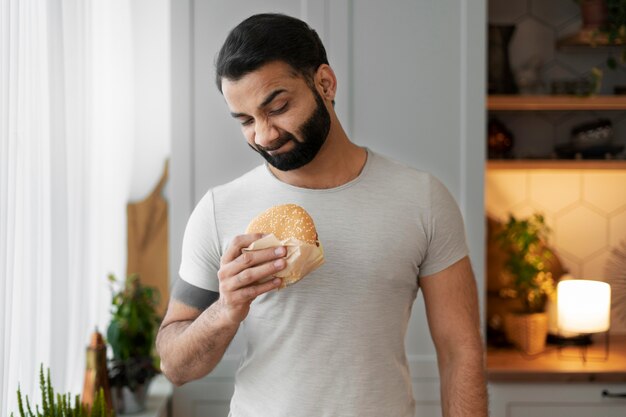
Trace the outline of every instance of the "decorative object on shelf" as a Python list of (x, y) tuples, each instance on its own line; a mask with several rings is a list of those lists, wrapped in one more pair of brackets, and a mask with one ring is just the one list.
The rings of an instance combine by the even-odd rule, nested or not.
[(487, 143), (488, 145), (488, 159), (506, 159), (511, 158), (511, 152), (514, 142), (514, 137), (512, 133), (499, 119), (493, 117), (489, 120), (487, 129), (488, 133)]
[[(615, 70), (621, 67), (626, 69), (626, 0), (573, 0), (580, 5), (582, 26), (578, 32), (559, 40), (556, 45), (560, 48), (579, 47), (603, 47), (603, 51), (607, 53), (606, 65), (610, 70)], [(602, 79), (602, 70), (595, 66), (592, 70), (592, 77)], [(619, 88), (625, 86), (616, 86), (615, 94), (619, 94)], [(599, 84), (595, 90), (599, 92)]]
[(606, 43), (606, 39), (601, 37), (601, 29), (606, 27), (608, 19), (608, 10), (606, 0), (572, 0), (579, 5), (582, 24), (581, 29), (576, 33), (560, 40), (558, 44), (560, 47), (575, 46), (589, 46)]
[[(608, 283), (600, 281), (577, 279), (558, 282), (557, 291), (558, 326), (560, 331), (577, 335), (571, 339), (573, 343), (581, 347), (581, 357), (584, 363), (590, 359), (606, 360), (609, 354), (608, 333), (610, 326), (611, 296), (611, 288)], [(597, 358), (590, 358), (587, 354), (587, 346), (592, 343), (591, 335), (596, 333), (604, 333), (605, 348), (603, 357)], [(564, 338), (564, 344), (568, 344), (568, 338)]]
[(515, 25), (501, 25), (489, 24), (488, 31), (488, 94), (516, 94), (518, 90), (510, 65), (509, 46), (516, 29)]
[[(599, 86), (598, 82), (594, 87), (594, 82), (591, 80), (583, 78), (577, 78), (573, 79), (557, 79), (550, 82), (550, 93), (553, 95), (571, 95), (581, 97), (587, 97), (597, 92)], [(599, 73), (601, 79), (601, 72), (600, 74)]]
[(515, 76), (520, 95), (537, 95), (545, 93), (544, 89), (544, 84), (541, 77), (542, 59), (540, 55), (535, 54), (523, 65), (516, 71)]
[(560, 159), (587, 159), (600, 160), (623, 159), (623, 156), (620, 156), (621, 152), (625, 149), (625, 145), (613, 143), (606, 145), (587, 148), (583, 150), (579, 150), (569, 143), (555, 146), (555, 152)]
[(158, 357), (156, 353), (155, 340), (161, 318), (157, 314), (156, 309), (159, 299), (158, 291), (154, 288), (143, 286), (137, 274), (131, 274), (121, 283), (113, 275), (109, 275), (109, 280), (113, 291), (111, 318), (107, 332), (107, 340), (112, 349), (113, 357), (109, 362), (109, 374), (114, 406), (117, 412), (121, 414), (138, 412), (144, 409), (147, 391), (151, 380), (158, 372)]
[(626, 329), (626, 240), (622, 240), (617, 246), (612, 249), (605, 268), (605, 274), (607, 278), (607, 282), (612, 286), (612, 307), (613, 317), (617, 322), (617, 328)]
[(548, 319), (545, 309), (548, 298), (554, 296), (554, 282), (552, 274), (549, 270), (549, 264), (554, 255), (547, 245), (550, 230), (545, 223), (543, 215), (536, 213), (525, 219), (517, 219), (512, 214), (497, 237), (501, 247), (506, 254), (505, 268), (503, 275), (508, 282), (508, 288), (502, 293), (521, 300), (522, 308), (518, 311), (512, 311), (505, 315), (504, 320), (505, 333), (510, 342), (523, 352), (530, 355), (539, 353), (544, 350), (548, 331)]
[[(19, 387), (17, 393), (19, 412), (19, 417), (30, 417), (34, 416), (43, 417), (111, 417), (114, 415), (111, 409), (107, 409), (106, 402), (102, 389), (96, 394), (91, 408), (89, 409), (82, 403), (79, 394), (72, 399), (69, 393), (63, 395), (55, 393), (51, 383), (50, 370), (47, 370), (47, 376), (44, 376), (43, 364), (40, 369), (41, 410), (37, 405), (34, 414), (28, 396), (23, 397)], [(14, 417), (13, 412), (9, 416)]]
[(580, 150), (583, 150), (592, 147), (607, 145), (613, 140), (614, 134), (613, 126), (611, 121), (607, 119), (599, 119), (599, 120), (576, 126), (571, 131), (571, 142), (573, 146)]
[(623, 149), (624, 145), (613, 143), (614, 135), (614, 131), (611, 120), (605, 119), (601, 119), (594, 121), (585, 123), (575, 127), (571, 130), (570, 143), (555, 146), (555, 151), (560, 158), (576, 158), (581, 159), (585, 158), (604, 159), (609, 159)]
[(105, 403), (108, 411), (113, 409), (109, 384), (109, 379), (107, 367), (107, 347), (101, 334), (96, 329), (91, 336), (90, 343), (86, 350), (86, 366), (82, 396), (82, 402), (90, 411), (99, 393), (103, 392)]
[(581, 8), (582, 30), (590, 32), (597, 31), (606, 25), (608, 17), (608, 12), (607, 5), (605, 0), (574, 0), (579, 4)]

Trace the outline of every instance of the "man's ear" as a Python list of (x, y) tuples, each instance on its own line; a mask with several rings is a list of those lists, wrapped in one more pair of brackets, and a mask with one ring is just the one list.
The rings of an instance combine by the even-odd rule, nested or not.
[(315, 76), (315, 83), (318, 90), (321, 95), (326, 99), (332, 101), (335, 99), (337, 84), (337, 80), (334, 72), (330, 66), (326, 64), (322, 64), (317, 70)]

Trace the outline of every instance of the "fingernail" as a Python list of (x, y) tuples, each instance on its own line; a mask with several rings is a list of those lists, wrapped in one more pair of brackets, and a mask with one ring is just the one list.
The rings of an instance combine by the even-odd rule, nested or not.
[(284, 260), (280, 259), (274, 262), (274, 266), (278, 269), (282, 269), (283, 268), (285, 264)]
[(282, 282), (282, 280), (278, 278), (277, 278), (273, 280), (273, 284), (277, 286), (281, 284)]
[(274, 254), (281, 256), (279, 255), (284, 255), (285, 252), (285, 248), (283, 247), (277, 247), (274, 252), (276, 253)]

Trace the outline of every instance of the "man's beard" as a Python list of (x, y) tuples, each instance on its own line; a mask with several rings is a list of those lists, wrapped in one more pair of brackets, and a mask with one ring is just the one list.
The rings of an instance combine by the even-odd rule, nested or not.
[[(330, 116), (321, 97), (317, 91), (313, 90), (316, 101), (316, 109), (309, 119), (304, 123), (300, 129), (301, 140), (299, 140), (290, 132), (281, 132), (280, 137), (275, 140), (271, 148), (264, 148), (258, 145), (250, 145), (250, 147), (264, 157), (267, 162), (278, 170), (285, 171), (297, 169), (307, 164), (313, 160), (318, 153), (327, 138), (330, 128)], [(289, 151), (280, 154), (272, 155), (267, 151), (277, 150), (290, 141), (294, 142), (293, 148)]]

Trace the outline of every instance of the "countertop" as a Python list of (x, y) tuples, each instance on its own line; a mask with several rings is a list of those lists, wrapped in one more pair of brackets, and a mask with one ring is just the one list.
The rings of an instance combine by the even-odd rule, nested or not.
[(569, 346), (559, 349), (556, 345), (548, 344), (544, 352), (534, 356), (525, 355), (515, 349), (487, 347), (487, 365), (488, 381), (493, 382), (575, 382), (626, 383), (626, 335), (611, 335), (609, 342), (609, 354), (606, 360), (597, 359), (604, 357), (605, 349), (604, 338), (596, 338), (587, 350), (587, 361), (583, 361), (580, 347)]

